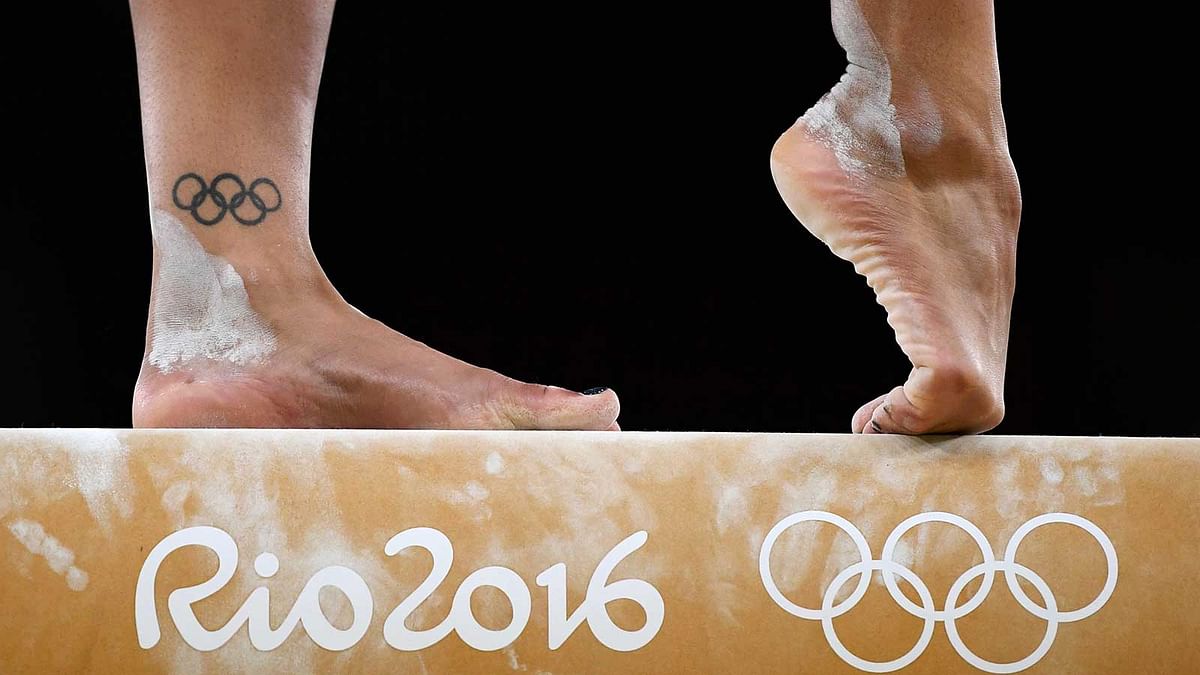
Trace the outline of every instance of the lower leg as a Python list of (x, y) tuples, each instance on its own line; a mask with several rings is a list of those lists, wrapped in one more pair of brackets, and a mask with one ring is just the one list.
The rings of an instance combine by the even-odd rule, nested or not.
[(139, 426), (268, 426), (525, 428), (614, 428), (619, 404), (611, 391), (588, 397), (558, 388), (526, 385), (445, 356), (366, 317), (345, 303), (321, 270), (308, 238), (308, 181), (313, 117), (333, 5), (331, 0), (253, 0), (238, 2), (131, 2), (138, 59), (143, 128), (155, 250), (155, 272), (145, 357), (135, 394), (134, 423)]
[(907, 383), (863, 406), (851, 421), (854, 431), (911, 433), (981, 431), (995, 426), (1003, 416), (1003, 385), (1020, 208), (1019, 184), (1007, 148), (995, 47), (992, 0), (916, 0), (900, 3), (883, 0), (832, 0), (834, 29), (850, 63), (844, 78), (780, 139), (772, 154), (772, 170), (784, 201), (805, 226), (863, 274), (886, 310), (900, 346), (914, 366)]

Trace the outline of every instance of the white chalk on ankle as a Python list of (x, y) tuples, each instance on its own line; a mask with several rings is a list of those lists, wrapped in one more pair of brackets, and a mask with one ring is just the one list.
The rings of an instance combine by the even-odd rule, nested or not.
[(912, 92), (900, 103), (902, 112), (897, 125), (903, 137), (905, 147), (910, 153), (925, 154), (933, 153), (940, 145), (943, 133), (944, 119), (928, 86), (921, 82), (916, 82), (911, 86)]
[(834, 153), (841, 168), (851, 175), (869, 174), (895, 176), (906, 174), (895, 108), (891, 101), (892, 87), (890, 66), (881, 46), (872, 31), (856, 0), (833, 0), (831, 10), (834, 31), (840, 45), (845, 49), (850, 65), (838, 84), (801, 118), (810, 133), (827, 144)]
[(240, 365), (259, 362), (271, 354), (276, 346), (275, 335), (266, 321), (251, 307), (243, 279), (230, 263), (220, 256), (209, 254), (185, 225), (166, 210), (154, 209), (152, 221), (153, 237), (160, 256), (152, 314), (152, 339), (149, 362), (163, 372), (170, 372), (197, 358), (221, 360)]

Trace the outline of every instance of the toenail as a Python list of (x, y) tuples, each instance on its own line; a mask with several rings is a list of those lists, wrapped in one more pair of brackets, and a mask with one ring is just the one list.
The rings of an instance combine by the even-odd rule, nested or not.
[(873, 418), (870, 422), (871, 427), (878, 433), (884, 433), (881, 427)]
[(593, 387), (580, 392), (584, 395), (597, 395), (603, 393), (609, 389), (606, 387)]

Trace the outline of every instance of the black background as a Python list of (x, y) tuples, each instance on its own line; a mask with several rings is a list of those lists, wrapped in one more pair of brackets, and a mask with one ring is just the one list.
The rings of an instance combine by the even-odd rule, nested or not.
[[(845, 66), (822, 1), (799, 2), (786, 13), (741, 8), (710, 12), (659, 9), (429, 10), (396, 3), (344, 2), (336, 11), (321, 91), (314, 143), (311, 222), (315, 250), (342, 295), (365, 312), (452, 355), (524, 379), (572, 387), (613, 386), (622, 396), (624, 428), (844, 432), (856, 407), (902, 381), (909, 369), (865, 283), (794, 222), (773, 189), (766, 158), (775, 138), (835, 81)], [(1193, 319), (1196, 277), (1193, 108), (1180, 99), (1193, 56), (1165, 30), (1169, 16), (1065, 7), (1058, 16), (1048, 3), (1000, 2), (997, 11), (1006, 118), (1025, 197), (1007, 391), (1008, 417), (997, 432), (1020, 434), (1195, 435), (1199, 430)], [(128, 426), (131, 394), (143, 348), (151, 257), (134, 54), (128, 8), (119, 3), (41, 3), (40, 13), (2, 24), (0, 264), (0, 426)]]

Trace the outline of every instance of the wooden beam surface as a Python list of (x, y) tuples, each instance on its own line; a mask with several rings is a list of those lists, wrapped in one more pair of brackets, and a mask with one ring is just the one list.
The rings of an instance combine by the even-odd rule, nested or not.
[(168, 430), (0, 430), (0, 672), (327, 672), (334, 670), (410, 673), (942, 673), (969, 672), (1102, 673), (1200, 672), (1200, 440), (1036, 437), (946, 437), (673, 433)]

